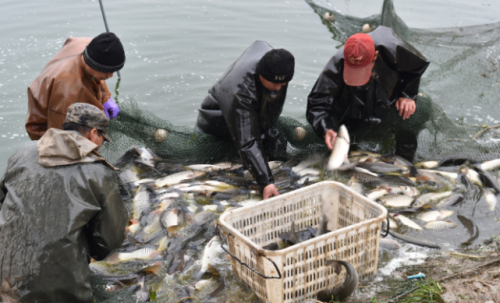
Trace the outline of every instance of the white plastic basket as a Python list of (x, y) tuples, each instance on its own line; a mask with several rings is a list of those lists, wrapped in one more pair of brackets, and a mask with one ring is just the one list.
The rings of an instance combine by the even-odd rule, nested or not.
[[(380, 228), (387, 214), (386, 209), (338, 182), (325, 181), (257, 203), (251, 206), (227, 211), (220, 217), (220, 226), (227, 237), (233, 270), (262, 300), (277, 303), (301, 302), (316, 297), (317, 292), (343, 282), (345, 278), (345, 270), (338, 277), (331, 268), (324, 265), (325, 260), (344, 260), (350, 262), (356, 269), (361, 279), (368, 277), (375, 273), (377, 268)], [(302, 230), (309, 226), (318, 227), (321, 216), (321, 209), (335, 214), (335, 222), (329, 222), (328, 228), (331, 232), (281, 250), (273, 251), (265, 250), (261, 247), (279, 240), (278, 235), (290, 230), (291, 222), (295, 221), (295, 230)]]

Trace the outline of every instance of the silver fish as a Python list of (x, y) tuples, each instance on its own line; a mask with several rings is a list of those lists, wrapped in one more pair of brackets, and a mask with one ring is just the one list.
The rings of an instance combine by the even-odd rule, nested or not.
[(460, 194), (456, 194), (452, 196), (444, 199), (435, 206), (438, 208), (445, 208), (451, 206), (453, 206), (463, 201), (464, 197), (464, 196)]
[(138, 219), (145, 213), (149, 211), (151, 206), (150, 193), (148, 189), (144, 185), (140, 185), (135, 196), (133, 200), (133, 217), (134, 219)]
[(314, 165), (320, 162), (322, 160), (317, 157), (313, 156), (314, 157), (310, 157), (302, 161), (297, 165), (291, 168), (293, 172), (297, 173), (298, 172), (304, 169)]
[(407, 167), (403, 168), (400, 166), (390, 164), (381, 162), (370, 163), (366, 162), (362, 162), (358, 164), (358, 168), (359, 167), (367, 169), (372, 172), (379, 173), (399, 173), (403, 174), (407, 172), (409, 172), (408, 171)]
[(157, 156), (155, 155), (151, 149), (143, 147), (141, 147), (140, 149), (139, 147), (140, 154), (140, 158), (142, 161), (142, 163), (144, 163), (151, 167), (154, 167), (155, 161), (160, 161), (161, 159)]
[(419, 195), (420, 195), (420, 191), (415, 187), (409, 186), (395, 186), (391, 187), (387, 187), (388, 192), (391, 194), (403, 194), (411, 197), (415, 197)]
[(422, 230), (422, 228), (416, 223), (410, 219), (400, 214), (391, 214), (395, 220), (401, 223), (402, 224), (414, 229), (418, 230)]
[(219, 254), (223, 251), (221, 248), (221, 243), (218, 236), (214, 236), (205, 247), (201, 261), (201, 267), (199, 272), (195, 275), (195, 280), (199, 280), (203, 275), (204, 273), (208, 271), (215, 275), (218, 275), (218, 271), (215, 269), (215, 265), (219, 262), (218, 259)]
[(352, 151), (348, 154), (351, 156), (367, 155), (367, 156), (375, 158), (381, 158), (382, 156), (381, 154), (372, 152), (370, 151), (363, 151), (355, 150), (353, 151)]
[(483, 169), (489, 171), (487, 170), (492, 170), (500, 167), (500, 159), (493, 159), (495, 160), (487, 161), (484, 162), (479, 166)]
[(390, 194), (389, 193), (386, 187), (384, 189), (382, 186), (378, 188), (374, 190), (373, 190), (366, 195), (367, 197), (368, 198), (374, 201), (388, 194)]
[(363, 173), (374, 176), (374, 177), (378, 177), (379, 176), (375, 173), (367, 169), (360, 167), (355, 167), (354, 169), (355, 171)]
[(448, 192), (436, 193), (428, 193), (423, 195), (416, 199), (414, 205), (411, 207), (415, 208), (419, 208), (423, 207), (423, 206), (433, 202), (438, 201), (441, 199), (451, 196), (454, 193), (451, 191), (446, 191)]
[(181, 172), (170, 175), (163, 178), (158, 179), (155, 183), (158, 188), (166, 186), (169, 186), (181, 183), (182, 181), (196, 178), (202, 176), (206, 174), (205, 172), (191, 171), (183, 171), (185, 172)]
[(135, 251), (129, 252), (119, 252), (114, 254), (107, 258), (108, 263), (112, 264), (127, 261), (140, 259), (141, 260), (151, 260), (156, 257), (160, 255), (159, 254), (155, 249), (151, 248), (147, 247), (149, 248), (143, 248)]
[(379, 198), (379, 199), (385, 207), (404, 208), (405, 208), (410, 206), (414, 200), (414, 198), (409, 196), (403, 195), (389, 195)]
[(483, 184), (478, 173), (475, 170), (467, 168), (464, 168), (460, 171), (465, 174), (471, 182), (477, 185), (482, 187), (483, 185)]
[(450, 216), (455, 212), (451, 211), (445, 210), (442, 210), (438, 211), (431, 211), (425, 212), (419, 215), (418, 218), (421, 220), (425, 222), (429, 222), (434, 221), (441, 220)]
[(225, 168), (216, 165), (208, 164), (194, 164), (196, 165), (191, 165), (187, 166), (190, 170), (206, 172), (216, 172), (221, 171)]
[(425, 225), (425, 228), (429, 229), (438, 230), (442, 230), (455, 228), (457, 225), (457, 224), (451, 221), (447, 220), (445, 221), (434, 221), (430, 222)]
[(306, 183), (312, 183), (317, 181), (321, 179), (320, 178), (319, 176), (313, 176), (307, 175), (296, 181), (298, 182), (296, 183), (301, 185)]
[(341, 125), (337, 134), (337, 137), (334, 144), (330, 158), (327, 165), (327, 170), (334, 170), (341, 166), (346, 159), (347, 159), (347, 155), (349, 151), (350, 143), (349, 132), (348, 134), (347, 128), (343, 125)]
[(306, 168), (302, 170), (298, 172), (297, 171), (297, 175), (299, 175), (301, 177), (308, 175), (311, 176), (316, 176), (320, 175), (320, 171), (319, 169), (311, 168)]
[(439, 162), (437, 161), (427, 161), (425, 162), (420, 162), (415, 164), (415, 167), (428, 168), (434, 168), (438, 167)]
[(467, 228), (471, 236), (468, 240), (460, 244), (464, 245), (471, 244), (474, 240), (478, 238), (479, 234), (479, 229), (478, 227), (472, 219), (472, 218), (459, 214), (458, 213), (457, 217), (462, 224)]
[(442, 176), (446, 178), (454, 184), (457, 184), (458, 182), (458, 173), (449, 172), (436, 170), (424, 169), (420, 169), (419, 172), (424, 172), (424, 171), (429, 173), (436, 174)]
[(485, 200), (488, 205), (489, 210), (491, 211), (495, 210), (497, 202), (497, 197), (489, 189), (485, 189), (484, 192), (484, 194)]
[(268, 165), (271, 170), (273, 170), (279, 168), (283, 165), (283, 162), (281, 161), (271, 161), (267, 163), (269, 164)]

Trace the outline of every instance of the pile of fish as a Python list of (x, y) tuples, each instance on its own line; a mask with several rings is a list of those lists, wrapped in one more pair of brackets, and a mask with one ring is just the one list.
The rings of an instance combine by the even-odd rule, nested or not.
[[(109, 295), (126, 289), (141, 302), (152, 300), (166, 302), (253, 302), (258, 300), (251, 290), (232, 274), (229, 258), (221, 247), (222, 241), (216, 234), (216, 223), (220, 215), (228, 208), (252, 205), (261, 199), (259, 188), (249, 173), (241, 163), (224, 162), (212, 164), (181, 165), (160, 160), (150, 149), (133, 147), (123, 155), (116, 164), (120, 169), (121, 192), (130, 212), (130, 218), (127, 239), (120, 248), (103, 261), (93, 261), (90, 266), (93, 272), (105, 282), (102, 286)], [(392, 236), (420, 245), (440, 247), (426, 241), (404, 236), (405, 229), (424, 229), (441, 230), (453, 228), (459, 223), (467, 227), (470, 233), (468, 244), (478, 237), (478, 228), (471, 218), (461, 214), (457, 217), (460, 222), (453, 222), (449, 220), (455, 206), (465, 201), (473, 186), (482, 186), (489, 210), (494, 211), (500, 188), (495, 177), (489, 172), (500, 167), (500, 160), (478, 163), (472, 160), (457, 157), (435, 162), (422, 162), (414, 165), (401, 157), (361, 151), (349, 152), (349, 138), (347, 130), (341, 128), (336, 145), (329, 159), (324, 155), (316, 154), (304, 159), (293, 159), (286, 162), (275, 161), (269, 162), (278, 190), (281, 194), (318, 181), (333, 180), (348, 184), (352, 189), (385, 206), (390, 214), (389, 225)], [(398, 249), (398, 242), (381, 238), (380, 245), (383, 249)], [(301, 235), (299, 242), (316, 235), (320, 230), (310, 230), (308, 235)], [(272, 249), (280, 249), (283, 243), (278, 243)], [(417, 214), (417, 219), (409, 219)], [(288, 239), (283, 235), (282, 242)]]
[[(117, 161), (116, 166), (120, 168), (119, 178), (121, 185), (120, 189), (130, 213), (130, 220), (127, 229), (127, 239), (120, 248), (102, 261), (93, 261), (90, 265), (91, 271), (105, 283), (99, 286), (111, 295), (126, 290), (140, 302), (155, 299), (162, 302), (220, 302), (252, 302), (258, 299), (248, 287), (231, 273), (230, 260), (221, 247), (221, 240), (216, 234), (216, 223), (221, 213), (231, 207), (241, 207), (253, 204), (262, 199), (258, 185), (241, 163), (220, 162), (215, 164), (183, 165), (161, 161), (150, 149), (133, 147)], [(276, 185), (281, 193), (296, 189), (320, 179), (320, 169), (311, 167), (320, 162), (321, 157), (314, 157), (305, 161), (292, 160), (286, 163), (275, 161), (269, 163), (274, 175)]]

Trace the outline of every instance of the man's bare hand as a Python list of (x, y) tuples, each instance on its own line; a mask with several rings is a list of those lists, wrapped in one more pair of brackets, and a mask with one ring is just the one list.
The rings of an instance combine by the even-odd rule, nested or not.
[(414, 100), (406, 98), (399, 98), (396, 102), (395, 106), (398, 111), (399, 111), (399, 114), (403, 119), (404, 120), (408, 119), (411, 115), (413, 115), (416, 109), (416, 105)]
[(335, 141), (337, 137), (337, 133), (334, 131), (330, 129), (325, 134), (325, 143), (329, 150), (331, 151), (333, 148)]
[(263, 195), (263, 199), (265, 200), (273, 196), (279, 196), (279, 192), (276, 189), (275, 185), (274, 184), (270, 184), (265, 187), (264, 186)]

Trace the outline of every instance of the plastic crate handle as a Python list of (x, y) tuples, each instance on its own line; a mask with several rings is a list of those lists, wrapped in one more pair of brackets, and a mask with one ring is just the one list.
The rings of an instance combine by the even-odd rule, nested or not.
[[(265, 258), (273, 264), (278, 274), (278, 276), (270, 277), (264, 275), (260, 273), (251, 267), (247, 264), (243, 262), (237, 257), (228, 250), (227, 251), (221, 243), (221, 248), (239, 263), (252, 271), (256, 274), (265, 279), (280, 279), (283, 277), (282, 276), (279, 269), (278, 268), (276, 263), (272, 260), (265, 256), (262, 256)], [(220, 227), (221, 227), (219, 223), (217, 223), (217, 231), (220, 238), (221, 238), (222, 242), (224, 242), (224, 238), (222, 236), (220, 232)]]

